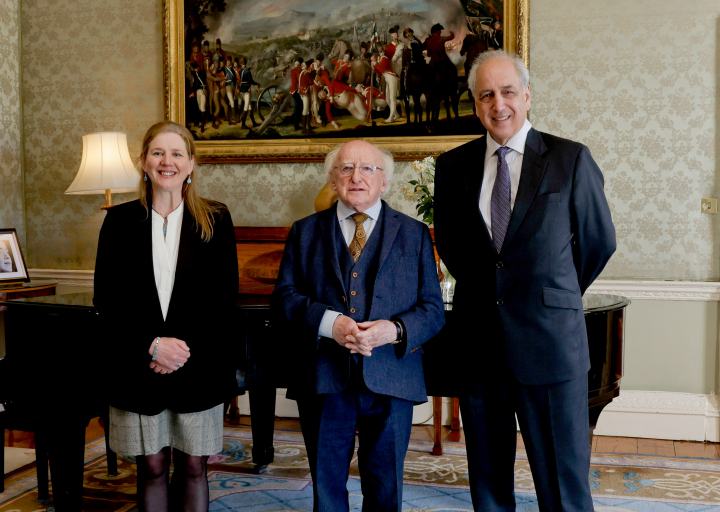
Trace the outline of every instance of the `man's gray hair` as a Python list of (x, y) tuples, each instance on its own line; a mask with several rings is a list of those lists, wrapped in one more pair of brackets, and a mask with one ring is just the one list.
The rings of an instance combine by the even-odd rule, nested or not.
[(490, 59), (497, 58), (502, 58), (510, 60), (513, 62), (520, 78), (520, 82), (523, 90), (527, 88), (530, 79), (529, 72), (522, 58), (514, 54), (510, 54), (503, 50), (494, 50), (481, 53), (475, 59), (469, 73), (468, 80), (468, 86), (474, 98), (476, 95), (476, 77), (478, 68)]
[[(394, 173), (394, 158), (391, 152), (374, 144), (369, 143), (374, 149), (380, 153), (383, 161), (382, 167), (383, 171), (383, 182), (388, 185), (384, 192), (381, 194), (384, 196), (390, 191)], [(325, 174), (326, 182), (331, 183), (332, 181), (332, 173), (336, 165), (336, 161), (339, 154), (347, 142), (334, 147), (327, 155), (324, 162)]]

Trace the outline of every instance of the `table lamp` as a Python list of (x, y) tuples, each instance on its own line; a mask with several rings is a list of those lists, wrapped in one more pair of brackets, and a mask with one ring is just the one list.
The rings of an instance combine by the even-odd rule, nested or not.
[(106, 193), (106, 205), (100, 208), (105, 209), (112, 207), (111, 193), (132, 192), (137, 190), (140, 176), (132, 161), (128, 150), (126, 133), (114, 132), (90, 133), (83, 136), (83, 152), (80, 167), (74, 180), (65, 193), (78, 195)]

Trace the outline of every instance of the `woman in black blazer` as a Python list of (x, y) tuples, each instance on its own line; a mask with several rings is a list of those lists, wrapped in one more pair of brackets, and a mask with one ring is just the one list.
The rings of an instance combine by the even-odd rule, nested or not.
[(225, 205), (199, 197), (196, 190), (195, 145), (186, 127), (167, 121), (152, 126), (145, 135), (140, 160), (143, 177), (139, 187), (140, 199), (110, 208), (100, 233), (95, 273), (95, 304), (104, 326), (101, 354), (110, 362), (113, 383), (109, 390), (111, 448), (122, 455), (137, 456), (138, 480), (138, 503), (140, 511), (160, 512), (169, 510), (169, 469), (171, 454), (174, 461), (172, 509), (203, 512), (208, 510), (209, 494), (206, 468), (208, 456), (222, 451), (223, 405), (237, 388), (230, 331), (238, 286), (238, 266), (232, 218)]

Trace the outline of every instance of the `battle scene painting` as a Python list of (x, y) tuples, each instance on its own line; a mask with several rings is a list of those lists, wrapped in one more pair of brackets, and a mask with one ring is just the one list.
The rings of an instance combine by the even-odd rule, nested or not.
[(470, 65), (480, 52), (504, 47), (503, 0), (370, 0), (363, 2), (340, 0), (185, 0), (182, 14), (184, 55), (178, 57), (184, 72), (184, 122), (198, 141), (225, 141), (323, 139), (358, 137), (385, 138), (439, 136), (464, 136), (477, 134), (479, 129), (466, 79)]

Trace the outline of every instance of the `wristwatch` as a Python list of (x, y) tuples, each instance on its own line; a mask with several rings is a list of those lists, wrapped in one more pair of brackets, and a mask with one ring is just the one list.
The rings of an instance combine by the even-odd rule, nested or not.
[(401, 323), (397, 321), (392, 320), (394, 321), (392, 321), (395, 326), (397, 331), (397, 335), (396, 340), (392, 341), (390, 341), (390, 344), (397, 344), (401, 342), (403, 337), (403, 329)]

